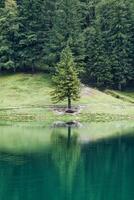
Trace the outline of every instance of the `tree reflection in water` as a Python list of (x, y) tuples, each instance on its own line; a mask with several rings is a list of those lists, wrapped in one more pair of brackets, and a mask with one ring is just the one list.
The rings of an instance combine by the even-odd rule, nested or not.
[(52, 159), (57, 170), (58, 175), (59, 174), (61, 186), (64, 191), (62, 194), (66, 195), (62, 198), (66, 199), (64, 198), (70, 199), (69, 196), (71, 197), (73, 186), (74, 179), (76, 172), (76, 170), (80, 162), (81, 152), (80, 144), (78, 142), (78, 136), (76, 132), (75, 131), (72, 135), (72, 130), (71, 126), (68, 126), (67, 130), (67, 134), (65, 135), (59, 130), (54, 130), (54, 131), (51, 138), (52, 155)]

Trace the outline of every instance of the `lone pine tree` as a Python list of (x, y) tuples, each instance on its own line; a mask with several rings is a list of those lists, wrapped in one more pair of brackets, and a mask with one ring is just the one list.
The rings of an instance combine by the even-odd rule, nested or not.
[(71, 105), (72, 100), (78, 100), (80, 97), (80, 82), (78, 78), (78, 73), (77, 75), (76, 67), (72, 53), (70, 47), (66, 47), (62, 52), (60, 61), (57, 65), (56, 69), (56, 73), (53, 77), (53, 80), (55, 88), (53, 92), (52, 93), (52, 100), (57, 103), (66, 99), (68, 100), (68, 112), (71, 111), (72, 106)]

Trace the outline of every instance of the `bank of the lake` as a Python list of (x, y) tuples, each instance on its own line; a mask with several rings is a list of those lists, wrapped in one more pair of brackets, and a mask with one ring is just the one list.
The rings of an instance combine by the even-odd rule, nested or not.
[[(32, 121), (37, 122), (41, 121), (49, 125), (56, 121), (78, 121), (82, 123), (87, 122), (95, 122), (129, 120), (134, 120), (134, 104), (131, 102), (126, 100), (126, 98), (124, 102), (123, 98), (117, 98), (110, 94), (107, 94), (96, 89), (90, 88), (91, 87), (82, 86), (81, 93), (81, 99), (77, 102), (73, 103), (74, 106), (78, 107), (78, 112), (72, 115), (66, 114), (62, 111), (66, 106), (66, 102), (60, 103), (58, 105), (54, 105), (51, 99), (50, 93), (53, 87), (50, 76), (43, 74), (33, 74), (22, 74), (8, 75), (0, 75), (0, 97), (1, 95), (0, 104), (0, 120), (6, 122), (4, 121), (19, 122), (28, 122)], [(131, 94), (131, 100), (133, 97)]]

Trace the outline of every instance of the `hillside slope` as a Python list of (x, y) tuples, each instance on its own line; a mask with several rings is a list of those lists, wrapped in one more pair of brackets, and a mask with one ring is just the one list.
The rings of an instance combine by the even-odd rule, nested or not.
[[(85, 121), (91, 120), (91, 115), (97, 115), (102, 116), (98, 118), (100, 118), (105, 115), (111, 115), (124, 116), (128, 118), (133, 118), (134, 114), (134, 104), (121, 100), (92, 88), (88, 87), (82, 85), (81, 96), (80, 101), (73, 103), (81, 108), (80, 114), (73, 116), (63, 115), (59, 112), (55, 112), (53, 108), (53, 104), (51, 101), (50, 93), (53, 87), (51, 81), (51, 77), (47, 75), (41, 74), (37, 74), (33, 75), (29, 74), (24, 74), (20, 73), (22, 74), (8, 75), (0, 76), (0, 120), (18, 121), (37, 120), (43, 120), (47, 121), (54, 119), (57, 114), (57, 118), (66, 120), (71, 118), (80, 120), (80, 121), (85, 119)], [(59, 106), (65, 106), (67, 102), (64, 102), (54, 106), (56, 108)]]

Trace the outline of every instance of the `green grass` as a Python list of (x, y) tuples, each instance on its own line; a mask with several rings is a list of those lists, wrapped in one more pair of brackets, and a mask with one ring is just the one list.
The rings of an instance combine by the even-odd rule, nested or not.
[(134, 91), (131, 91), (129, 90), (127, 91), (118, 92), (121, 93), (123, 95), (124, 95), (133, 99), (134, 102)]
[(41, 75), (33, 75), (21, 74), (18, 74), (14, 75), (10, 75), (0, 76), (0, 96), (2, 97), (0, 100), (1, 108), (4, 107), (19, 107), (30, 106), (46, 105), (50, 103), (50, 97), (49, 93), (51, 89), (51, 80), (49, 76)]
[(107, 90), (105, 91), (107, 95), (108, 94), (109, 94), (118, 99), (120, 99), (127, 102), (134, 103), (134, 92), (132, 91), (121, 91), (123, 92), (119, 91)]
[[(97, 121), (108, 121), (130, 119), (134, 119), (134, 104), (121, 98), (118, 99), (111, 95), (101, 92), (96, 89), (91, 88), (82, 86), (81, 99), (77, 102), (73, 102), (73, 105), (77, 106), (81, 106), (81, 111), (79, 114), (75, 115), (62, 114), (54, 111), (53, 106), (66, 106), (67, 102), (63, 102), (57, 105), (53, 105), (51, 100), (50, 93), (53, 87), (51, 81), (51, 76), (43, 74), (37, 74), (33, 75), (29, 74), (24, 74), (20, 74), (10, 75), (1, 75), (0, 78), (0, 121), (24, 122), (29, 121), (41, 121), (45, 123), (50, 124), (54, 121), (60, 121), (77, 120), (82, 122)], [(133, 100), (133, 96), (129, 97)]]

